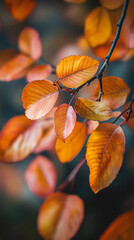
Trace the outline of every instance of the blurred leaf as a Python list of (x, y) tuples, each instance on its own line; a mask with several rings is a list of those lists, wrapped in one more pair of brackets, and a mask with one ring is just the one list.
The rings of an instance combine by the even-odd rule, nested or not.
[(84, 204), (81, 198), (75, 195), (67, 195), (63, 193), (57, 192), (50, 195), (43, 204), (40, 209), (38, 217), (38, 230), (40, 234), (44, 239), (48, 240), (52, 239), (54, 240), (63, 239), (65, 240), (72, 239), (77, 232), (80, 226), (84, 216)]
[(77, 56), (69, 56), (61, 60), (57, 66), (56, 73), (62, 85), (69, 88), (75, 88), (82, 85), (83, 84), (92, 78), (95, 74), (98, 68), (99, 63), (100, 62), (95, 60), (90, 57), (86, 56), (79, 56), (75, 55)]
[(58, 138), (62, 140), (62, 141), (66, 141), (64, 140), (70, 135), (74, 128), (76, 123), (76, 114), (72, 106), (71, 106), (67, 104), (63, 104), (61, 105), (57, 108), (57, 109), (55, 113), (54, 120), (55, 131), (56, 131)]
[(36, 60), (41, 57), (42, 51), (42, 47), (38, 32), (34, 29), (30, 27), (25, 27), (20, 34), (18, 40), (18, 44), (20, 51), (28, 55), (35, 60)]
[(35, 6), (36, 0), (4, 0), (5, 5), (8, 10), (16, 20), (20, 21), (24, 21), (30, 14)]
[[(132, 105), (132, 112), (128, 121), (127, 120), (127, 125), (133, 132), (134, 130), (134, 102)], [(129, 111), (127, 111), (122, 115), (124, 119), (128, 119), (127, 118)], [(124, 108), (123, 106), (123, 111), (130, 106), (130, 102), (126, 103), (128, 104), (125, 104)]]
[(39, 80), (37, 79), (41, 80), (44, 79), (49, 76), (52, 72), (52, 68), (51, 65), (39, 65), (37, 66), (36, 66), (29, 71), (27, 75), (27, 82), (29, 83), (35, 80)]
[(49, 159), (45, 157), (40, 155), (41, 156), (38, 156), (32, 161), (28, 167), (25, 172), (25, 179), (27, 184), (29, 188), (32, 192), (40, 197), (45, 197), (54, 191), (56, 185), (57, 179), (57, 175), (56, 170), (53, 164)]
[(78, 114), (84, 118), (94, 120), (102, 121), (107, 120), (112, 117), (112, 112), (110, 108), (102, 102), (96, 101), (91, 100), (80, 97), (79, 98), (78, 97), (74, 106), (75, 109)]
[(90, 120), (86, 123), (88, 127), (87, 128), (87, 134), (91, 134), (93, 130), (94, 131), (99, 125), (99, 122), (98, 121)]
[(65, 2), (74, 3), (85, 3), (87, 1), (85, 0), (64, 0)]
[(34, 120), (34, 119), (38, 119), (42, 117), (48, 113), (53, 107), (58, 97), (58, 88), (55, 86), (54, 86), (52, 82), (48, 80), (38, 80), (30, 83), (23, 89), (22, 96), (23, 107), (27, 110), (26, 111), (25, 113), (27, 117)]
[[(121, 106), (125, 103), (129, 93), (130, 93), (130, 89), (128, 85), (126, 84), (124, 80), (118, 77), (115, 77), (112, 76), (104, 78), (102, 80), (103, 91), (104, 93), (101, 98), (101, 101), (107, 105), (112, 109), (115, 109)], [(94, 98), (96, 99), (98, 97), (99, 93), (99, 83), (97, 83), (94, 93)]]
[(103, 234), (99, 239), (100, 240), (110, 240), (108, 239), (116, 240), (120, 239), (121, 240), (133, 240), (134, 238), (134, 210), (132, 210), (130, 211), (125, 213), (121, 215), (113, 221), (113, 223), (107, 228)]
[(85, 27), (84, 32), (85, 32), (85, 36), (88, 42), (91, 47), (95, 47), (99, 45), (103, 44), (107, 41), (111, 34), (112, 29), (110, 20), (109, 16), (107, 12), (104, 8), (100, 7), (93, 9), (92, 12), (90, 12), (86, 19), (85, 23)]
[(106, 9), (113, 10), (117, 9), (123, 6), (124, 2), (124, 0), (109, 0), (111, 1), (107, 0), (99, 0), (102, 6), (106, 8)]
[(76, 122), (75, 128), (74, 129), (67, 139), (65, 140), (65, 144), (62, 140), (58, 139), (57, 138), (56, 147), (56, 152), (59, 159), (62, 163), (65, 163), (70, 161), (75, 157), (76, 157), (81, 150), (84, 144), (86, 139), (87, 133), (86, 125), (80, 122)]
[(119, 171), (122, 164), (124, 151), (125, 151), (125, 137), (122, 128), (113, 124), (109, 123), (103, 123), (97, 127), (92, 133), (89, 138), (87, 144), (87, 148), (86, 155), (87, 163), (90, 169), (90, 174), (89, 178), (91, 187), (95, 194), (96, 193), (98, 192), (102, 189), (108, 186), (116, 177)]

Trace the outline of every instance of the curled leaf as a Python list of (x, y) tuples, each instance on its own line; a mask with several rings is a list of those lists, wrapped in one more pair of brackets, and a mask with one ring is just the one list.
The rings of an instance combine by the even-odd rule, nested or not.
[(73, 130), (75, 126), (76, 120), (76, 114), (72, 106), (71, 106), (67, 104), (63, 104), (61, 105), (57, 108), (57, 109), (55, 113), (54, 120), (55, 130), (59, 139), (61, 139), (63, 141), (70, 135)]
[(78, 122), (77, 121), (74, 129), (67, 139), (65, 140), (65, 144), (62, 140), (58, 139), (57, 138), (56, 147), (56, 152), (60, 161), (63, 163), (65, 163), (71, 161), (74, 157), (78, 156), (77, 155), (81, 150), (85, 142), (87, 133), (86, 125), (82, 123)]
[(31, 191), (35, 194), (41, 197), (44, 197), (48, 195), (53, 192), (56, 185), (57, 177), (56, 170), (53, 164), (49, 159), (45, 157), (40, 155), (41, 156), (37, 156), (30, 164), (26, 170), (25, 175), (25, 179), (28, 186)]
[(106, 42), (110, 36), (112, 29), (110, 20), (109, 16), (107, 12), (104, 8), (100, 7), (99, 7), (97, 8), (96, 8), (90, 12), (86, 19), (85, 23), (85, 27), (84, 32), (85, 30), (85, 36), (88, 42), (91, 47), (95, 47), (102, 44)]
[(109, 123), (103, 123), (100, 125), (93, 131), (88, 140), (87, 145), (86, 155), (87, 163), (90, 169), (90, 174), (89, 178), (90, 182), (90, 185), (93, 191), (96, 193), (102, 189), (106, 187), (114, 180), (117, 175), (122, 164), (124, 151), (125, 151), (125, 137), (122, 128), (113, 124)]
[(82, 85), (83, 84), (87, 81), (91, 79), (95, 74), (98, 68), (99, 63), (100, 62), (95, 60), (90, 57), (86, 56), (79, 56), (75, 55), (77, 56), (69, 56), (61, 60), (57, 66), (56, 73), (62, 85), (69, 88), (75, 88)]
[(58, 95), (58, 88), (52, 84), (52, 82), (48, 80), (38, 80), (30, 83), (23, 89), (22, 96), (23, 107), (27, 110), (26, 111), (25, 113), (28, 118), (33, 119), (38, 119), (42, 117), (48, 113), (53, 107), (57, 99)]
[(49, 240), (51, 239), (56, 240), (62, 239), (67, 240), (73, 238), (80, 226), (84, 216), (84, 204), (80, 197), (79, 197), (75, 195), (67, 195), (63, 193), (59, 192), (57, 192), (50, 195), (43, 204), (40, 209), (38, 217), (38, 230), (40, 234), (44, 239)]
[(78, 114), (83, 117), (88, 119), (102, 121), (107, 120), (112, 117), (112, 112), (110, 108), (106, 105), (104, 103), (87, 99), (85, 99), (81, 97), (78, 97), (74, 106), (75, 109)]

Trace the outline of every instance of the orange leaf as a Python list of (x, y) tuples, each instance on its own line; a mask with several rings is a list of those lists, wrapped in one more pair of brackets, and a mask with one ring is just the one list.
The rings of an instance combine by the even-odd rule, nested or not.
[(75, 109), (78, 114), (84, 118), (94, 120), (102, 121), (107, 120), (112, 117), (112, 112), (110, 108), (108, 106), (101, 102), (82, 98), (83, 97), (78, 97), (74, 106)]
[[(127, 121), (127, 125), (130, 129), (134, 131), (134, 102), (132, 105), (132, 111), (133, 111), (130, 116), (129, 120)], [(130, 106), (130, 102), (126, 103), (128, 104), (125, 104), (124, 108), (123, 106), (123, 111)], [(127, 119), (128, 113), (127, 115), (127, 111), (123, 114), (123, 118), (126, 119)]]
[(85, 23), (85, 27), (84, 32), (85, 30), (85, 36), (88, 42), (91, 47), (95, 47), (102, 44), (106, 42), (110, 36), (112, 29), (110, 19), (108, 14), (106, 10), (101, 7), (97, 7), (99, 8), (96, 8), (90, 12), (86, 19)]
[(5, 4), (6, 7), (15, 19), (19, 21), (22, 21), (29, 16), (35, 6), (36, 0), (4, 0)]
[(73, 130), (75, 126), (76, 120), (76, 114), (72, 106), (71, 106), (67, 104), (64, 104), (60, 105), (57, 109), (55, 113), (54, 120), (55, 130), (58, 136), (58, 138), (62, 140), (62, 141), (66, 141), (64, 140), (70, 135)]
[(41, 197), (44, 197), (48, 195), (54, 191), (56, 185), (57, 177), (56, 170), (53, 164), (49, 159), (45, 157), (40, 155), (41, 156), (37, 156), (30, 164), (27, 169), (25, 173), (25, 179), (28, 186), (31, 191), (35, 194)]
[(52, 84), (52, 82), (48, 80), (38, 80), (30, 83), (23, 89), (22, 96), (23, 106), (26, 110), (26, 112), (25, 113), (28, 118), (33, 119), (38, 119), (42, 117), (50, 111), (53, 107), (57, 99), (58, 95), (58, 88)]
[(85, 0), (64, 0), (65, 2), (74, 3), (85, 3), (87, 1)]
[(36, 60), (41, 57), (42, 52), (42, 48), (41, 43), (38, 32), (34, 29), (30, 27), (25, 27), (27, 28), (24, 28), (22, 32), (20, 34), (18, 40), (18, 44), (20, 51), (26, 54), (31, 56), (34, 60)]
[(90, 169), (90, 174), (89, 178), (91, 187), (94, 192), (95, 193), (108, 186), (116, 177), (122, 164), (124, 151), (125, 151), (125, 137), (122, 128), (110, 123), (103, 123), (97, 127), (92, 133), (89, 138), (87, 144), (87, 148), (86, 155), (87, 163)]
[(69, 162), (70, 161), (75, 157), (76, 157), (81, 150), (85, 142), (87, 133), (86, 125), (80, 122), (76, 122), (75, 128), (74, 129), (67, 139), (65, 140), (65, 144), (62, 140), (58, 139), (57, 138), (56, 147), (56, 152), (60, 161), (63, 163)]
[(40, 80), (44, 79), (49, 76), (52, 72), (52, 68), (51, 65), (38, 65), (31, 69), (32, 70), (28, 72), (27, 78), (27, 82), (29, 83), (33, 81), (38, 79)]
[(89, 134), (93, 133), (91, 132), (93, 131), (99, 126), (99, 122), (98, 121), (90, 120), (86, 123), (88, 125), (87, 132)]
[(34, 149), (38, 143), (42, 135), (42, 131), (43, 131), (39, 123), (38, 125), (37, 122), (32, 121), (26, 118), (25, 115), (19, 115), (21, 116), (16, 116), (10, 119), (5, 125), (0, 134), (0, 157), (1, 161), (8, 162), (13, 162), (20, 161), (27, 157)]
[(124, 1), (125, 0), (109, 0), (111, 1), (107, 0), (100, 0), (100, 3), (103, 4), (101, 5), (107, 9), (112, 10), (114, 10), (120, 8), (122, 5), (123, 7)]
[(14, 54), (16, 55), (11, 59), (10, 60), (5, 62), (0, 69), (0, 80), (5, 81), (9, 81), (17, 79), (25, 76), (26, 72), (27, 69), (33, 64), (33, 60), (29, 57), (26, 56), (22, 54), (16, 54), (18, 55)]
[[(103, 78), (102, 81), (103, 91), (104, 93), (101, 98), (101, 101), (107, 105), (112, 109), (115, 109), (121, 106), (125, 103), (129, 93), (130, 93), (130, 89), (128, 85), (126, 84), (124, 80), (118, 77), (114, 77), (110, 76), (110, 77)], [(94, 94), (94, 98), (97, 98), (99, 93), (99, 83), (98, 83), (95, 89)]]
[(133, 240), (134, 238), (134, 210), (129, 211), (121, 215), (113, 221), (113, 223), (107, 228), (103, 234), (99, 239), (100, 240), (111, 240), (109, 239), (115, 240), (119, 240), (117, 239), (124, 240)]
[(92, 78), (95, 74), (97, 70), (99, 63), (99, 61), (97, 61), (87, 56), (69, 56), (61, 60), (57, 66), (56, 73), (62, 85), (69, 88), (74, 88), (80, 86)]
[(80, 226), (84, 216), (84, 204), (81, 198), (75, 195), (67, 195), (63, 193), (57, 192), (50, 195), (43, 204), (40, 209), (38, 217), (38, 230), (40, 234), (44, 239), (48, 240), (52, 239), (54, 240), (63, 239), (65, 240), (72, 239), (77, 232)]
[(10, 60), (18, 55), (18, 51), (17, 51), (13, 49), (3, 49), (5, 50), (0, 50), (0, 70), (3, 65), (4, 67), (4, 65), (7, 61), (11, 61)]

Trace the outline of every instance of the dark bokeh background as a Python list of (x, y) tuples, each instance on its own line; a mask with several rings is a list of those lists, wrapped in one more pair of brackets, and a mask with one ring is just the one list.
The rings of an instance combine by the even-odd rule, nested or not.
[[(89, 1), (85, 4), (79, 5), (65, 3), (61, 0), (53, 1), (42, 1), (38, 0), (35, 8), (32, 14), (22, 24), (13, 19), (4, 6), (3, 1), (0, 1), (0, 19), (2, 27), (0, 35), (0, 49), (9, 48), (17, 48), (17, 38), (22, 29), (26, 26), (30, 26), (36, 29), (40, 35), (43, 47), (43, 58), (49, 61), (56, 65), (60, 59), (66, 56), (74, 54), (81, 54), (90, 55), (90, 50), (83, 50), (78, 47), (78, 39), (83, 33), (84, 19), (93, 7), (97, 5), (97, 1)], [(91, 190), (88, 183), (89, 173), (88, 167), (85, 163), (78, 175), (73, 193), (78, 194), (85, 202), (85, 218), (79, 231), (74, 239), (93, 240), (97, 240), (110, 223), (120, 214), (134, 207), (134, 179), (133, 175), (134, 171), (134, 134), (125, 125), (124, 129), (126, 137), (126, 151), (123, 165), (117, 177), (111, 185), (96, 195)], [(44, 200), (33, 195), (28, 189), (24, 181), (24, 172), (34, 155), (32, 155), (23, 161), (15, 164), (0, 164), (0, 179), (4, 187), (1, 189), (0, 202), (0, 240), (10, 240), (15, 239), (24, 240), (37, 240), (41, 239), (37, 231), (36, 221), (39, 208)], [(0, 81), (0, 129), (8, 119), (16, 115), (24, 113), (21, 100), (21, 92), (26, 83), (25, 79), (23, 79), (7, 83)], [(119, 61), (110, 64), (107, 74), (121, 77), (127, 82), (130, 87), (133, 87), (134, 75), (133, 58), (126, 62)], [(60, 164), (54, 153), (43, 152), (55, 163), (58, 173), (58, 182), (61, 183), (77, 163), (84, 155), (85, 148), (80, 155), (72, 163)], [(84, 88), (88, 96), (88, 87)], [(53, 79), (56, 77), (51, 75), (49, 79)]]

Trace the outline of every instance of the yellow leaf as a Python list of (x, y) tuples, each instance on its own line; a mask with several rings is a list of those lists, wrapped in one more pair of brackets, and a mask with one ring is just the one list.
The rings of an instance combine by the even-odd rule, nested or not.
[(90, 136), (87, 143), (87, 148), (86, 155), (87, 163), (90, 169), (90, 174), (89, 178), (90, 182), (90, 185), (93, 191), (96, 193), (102, 189), (108, 186), (114, 180), (117, 175), (122, 164), (124, 151), (125, 151), (125, 137), (122, 128), (113, 124), (109, 123), (103, 123), (95, 129)]
[(57, 66), (56, 73), (62, 85), (69, 88), (75, 88), (82, 85), (93, 77), (97, 71), (99, 63), (99, 61), (97, 61), (87, 56), (69, 56), (61, 60)]
[(105, 9), (114, 10), (120, 8), (122, 5), (123, 7), (124, 1), (125, 0), (109, 0), (111, 1), (107, 0), (99, 0), (103, 7), (107, 8)]
[(73, 131), (65, 141), (65, 144), (62, 140), (58, 139), (57, 138), (56, 147), (56, 152), (60, 161), (63, 163), (71, 161), (74, 157), (76, 157), (78, 153), (79, 153), (83, 146), (85, 142), (87, 133), (86, 125), (80, 122), (76, 122), (76, 123), (75, 127)]

